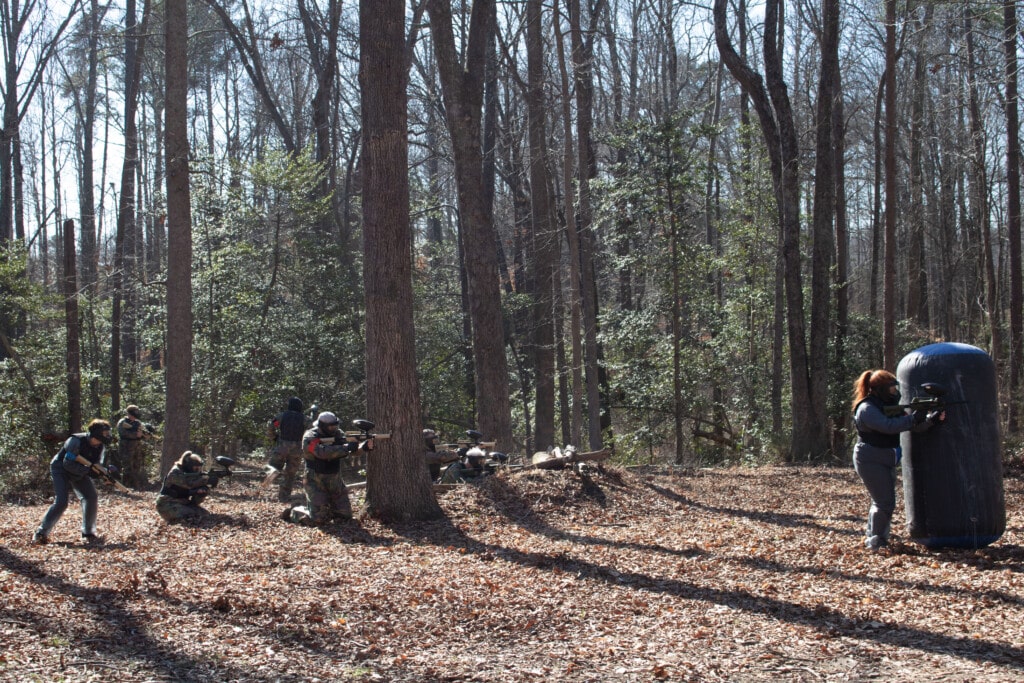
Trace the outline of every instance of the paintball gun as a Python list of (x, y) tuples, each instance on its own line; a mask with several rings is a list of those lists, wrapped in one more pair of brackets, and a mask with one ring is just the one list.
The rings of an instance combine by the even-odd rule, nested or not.
[(361, 445), (371, 439), (378, 440), (385, 440), (390, 439), (391, 433), (374, 433), (375, 423), (364, 419), (354, 419), (352, 423), (356, 430), (345, 431), (345, 438), (347, 443), (353, 443)]
[(918, 396), (911, 399), (909, 403), (883, 407), (887, 417), (896, 417), (904, 414), (907, 409), (913, 411), (924, 410), (929, 412), (945, 410), (948, 405), (967, 404), (967, 400), (945, 400), (946, 389), (937, 383), (927, 382), (921, 384), (920, 388), (927, 396)]
[(97, 463), (93, 463), (79, 454), (75, 459), (76, 462), (89, 468), (90, 472), (95, 474), (100, 477), (120, 491), (126, 493), (130, 493), (130, 489), (117, 480), (106, 467)]
[(226, 478), (230, 477), (234, 474), (252, 473), (252, 470), (234, 470), (230, 469), (237, 463), (234, 459), (227, 456), (216, 456), (214, 459), (216, 463), (221, 469), (212, 469), (205, 474), (209, 477), (210, 487), (215, 487), (221, 478)]

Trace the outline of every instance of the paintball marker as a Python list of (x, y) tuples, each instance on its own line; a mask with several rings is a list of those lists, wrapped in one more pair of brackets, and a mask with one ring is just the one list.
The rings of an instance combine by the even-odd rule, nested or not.
[(117, 480), (106, 467), (97, 463), (93, 463), (79, 454), (75, 459), (76, 462), (89, 468), (91, 473), (94, 473), (119, 490), (125, 493), (131, 493), (130, 489)]
[(885, 406), (884, 411), (887, 417), (896, 417), (904, 414), (907, 409), (913, 411), (924, 410), (929, 412), (945, 410), (946, 406), (967, 403), (967, 400), (945, 400), (946, 389), (937, 383), (927, 382), (921, 384), (920, 389), (927, 395), (912, 398), (909, 403), (897, 405)]
[(205, 474), (209, 477), (210, 487), (215, 487), (220, 478), (227, 478), (235, 474), (252, 473), (252, 470), (230, 470), (237, 463), (234, 459), (227, 456), (216, 456), (214, 459), (217, 464), (220, 465), (221, 469), (212, 469)]
[(345, 431), (345, 438), (347, 443), (354, 443), (360, 445), (371, 439), (387, 440), (391, 438), (391, 433), (374, 433), (375, 423), (364, 419), (356, 419), (351, 422), (356, 430)]

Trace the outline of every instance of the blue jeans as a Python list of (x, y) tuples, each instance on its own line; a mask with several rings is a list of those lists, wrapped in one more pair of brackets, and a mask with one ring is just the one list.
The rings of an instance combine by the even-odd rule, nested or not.
[(70, 491), (74, 490), (81, 502), (82, 510), (82, 534), (95, 534), (98, 509), (98, 498), (96, 489), (90, 477), (73, 477), (64, 470), (61, 458), (54, 458), (50, 464), (50, 471), (54, 486), (55, 494), (54, 502), (47, 511), (40, 525), (39, 532), (47, 536), (68, 507)]

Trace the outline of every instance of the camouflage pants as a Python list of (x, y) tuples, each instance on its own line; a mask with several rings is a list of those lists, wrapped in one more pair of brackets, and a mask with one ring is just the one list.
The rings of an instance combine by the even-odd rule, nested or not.
[(186, 520), (195, 520), (209, 515), (209, 512), (200, 506), (198, 500), (193, 502), (188, 499), (178, 498), (170, 496), (162, 495), (157, 498), (156, 505), (157, 511), (164, 520), (170, 523)]
[(307, 470), (305, 482), (305, 491), (308, 505), (295, 507), (291, 511), (291, 522), (303, 524), (322, 524), (337, 518), (352, 519), (352, 510), (346, 486), (340, 474), (319, 474)]
[(146, 467), (146, 451), (142, 439), (134, 440), (125, 439), (119, 443), (118, 449), (123, 482), (128, 486), (138, 489), (144, 488), (147, 484)]
[(268, 463), (271, 467), (281, 471), (281, 475), (277, 478), (278, 484), (278, 501), (286, 503), (290, 501), (293, 488), (300, 469), (303, 465), (301, 442), (295, 441), (279, 440), (271, 454)]

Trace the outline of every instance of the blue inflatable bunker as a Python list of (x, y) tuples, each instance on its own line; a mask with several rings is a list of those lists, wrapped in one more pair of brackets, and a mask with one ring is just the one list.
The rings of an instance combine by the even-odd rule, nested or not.
[(973, 346), (957, 343), (936, 343), (919, 348), (904, 357), (896, 368), (903, 404), (917, 398), (925, 398), (942, 393), (941, 400), (946, 402), (947, 422), (920, 433), (906, 432), (902, 433), (904, 499), (909, 536), (914, 541), (930, 548), (945, 547), (980, 548), (998, 540), (1005, 530), (1006, 518), (998, 419), (999, 413), (994, 362), (986, 352)]

